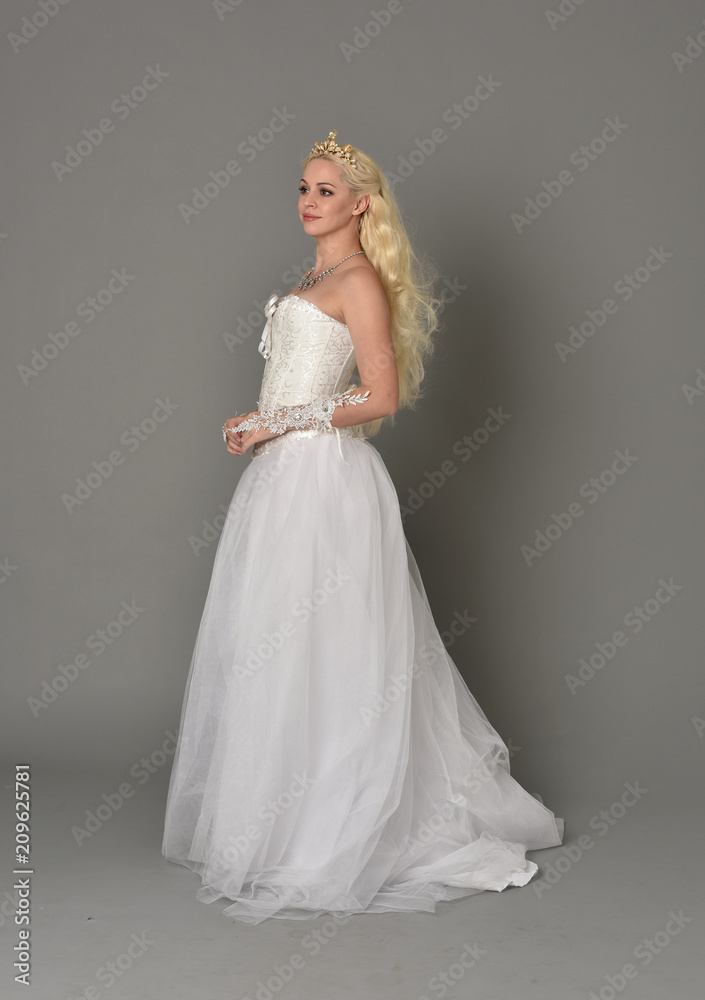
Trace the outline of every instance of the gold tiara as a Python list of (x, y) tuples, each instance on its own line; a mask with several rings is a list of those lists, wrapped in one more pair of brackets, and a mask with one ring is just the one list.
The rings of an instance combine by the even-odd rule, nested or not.
[(334, 154), (344, 160), (352, 166), (357, 166), (357, 162), (352, 153), (352, 146), (349, 144), (343, 147), (336, 144), (337, 130), (331, 130), (324, 142), (318, 141), (315, 143), (309, 155), (315, 153), (319, 154), (326, 153)]

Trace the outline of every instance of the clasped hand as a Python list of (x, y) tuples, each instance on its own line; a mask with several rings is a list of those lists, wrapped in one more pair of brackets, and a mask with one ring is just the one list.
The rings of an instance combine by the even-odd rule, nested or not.
[(227, 441), (227, 452), (233, 455), (243, 455), (252, 447), (258, 443), (270, 440), (280, 435), (266, 428), (262, 428), (258, 430), (246, 430), (242, 432), (237, 432), (237, 426), (254, 415), (258, 415), (260, 411), (253, 411), (248, 414), (243, 414), (227, 420), (224, 425)]

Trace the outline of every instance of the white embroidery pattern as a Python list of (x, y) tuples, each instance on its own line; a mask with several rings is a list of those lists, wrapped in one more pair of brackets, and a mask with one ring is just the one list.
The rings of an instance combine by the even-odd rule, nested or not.
[[(336, 429), (332, 425), (332, 416), (336, 407), (342, 405), (354, 405), (367, 399), (371, 390), (355, 393), (358, 387), (351, 385), (351, 377), (356, 365), (353, 343), (347, 326), (324, 313), (315, 305), (295, 294), (286, 295), (280, 298), (274, 293), (267, 301), (265, 308), (267, 319), (258, 349), (266, 361), (257, 408), (260, 412), (237, 427), (244, 430), (268, 427), (281, 437), (256, 444), (252, 454), (256, 456), (287, 440), (335, 432), (338, 440), (338, 451), (345, 462), (340, 443), (341, 434), (365, 439), (359, 424)], [(295, 428), (284, 433), (287, 427)]]

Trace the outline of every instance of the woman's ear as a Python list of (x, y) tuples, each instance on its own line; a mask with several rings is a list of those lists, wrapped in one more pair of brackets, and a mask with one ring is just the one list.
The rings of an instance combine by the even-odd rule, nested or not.
[(353, 215), (360, 215), (368, 208), (370, 200), (369, 193), (360, 197), (357, 202), (353, 211)]

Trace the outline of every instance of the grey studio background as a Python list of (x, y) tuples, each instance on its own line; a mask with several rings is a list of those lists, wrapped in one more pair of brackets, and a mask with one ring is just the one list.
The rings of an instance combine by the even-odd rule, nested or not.
[[(146, 927), (153, 942), (111, 985), (110, 996), (250, 996), (310, 928), (281, 921), (238, 927), (195, 899), (198, 877), (160, 860), (161, 820), (184, 687), (224, 513), (250, 456), (228, 457), (219, 430), (226, 418), (255, 408), (264, 361), (257, 351), (267, 296), (291, 290), (315, 257), (295, 210), (302, 158), (331, 130), (376, 158), (390, 177), (417, 249), (437, 262), (445, 305), (422, 401), (374, 438), (398, 490), (405, 526), (439, 627), (468, 685), (512, 751), (512, 774), (567, 822), (565, 847), (535, 854), (543, 883), (441, 906), (435, 916), (358, 916), (278, 996), (438, 997), (430, 981), (473, 941), (488, 955), (456, 976), (449, 996), (693, 998), (702, 917), (700, 852), (695, 853), (705, 740), (702, 670), (703, 626), (702, 438), (705, 419), (705, 346), (703, 339), (705, 8), (692, 0), (559, 3), (420, 0), (357, 2), (24, 0), (2, 10), (4, 190), (0, 220), (6, 339), (3, 373), (4, 525), (0, 547), (5, 646), (2, 742), (5, 771), (2, 995), (14, 996), (14, 765), (32, 765), (33, 997), (105, 996), (97, 970)], [(661, 932), (661, 944), (648, 964), (633, 955), (640, 941)], [(671, 910), (693, 921), (664, 933)]]

